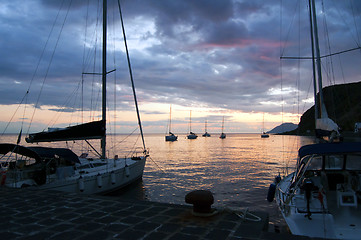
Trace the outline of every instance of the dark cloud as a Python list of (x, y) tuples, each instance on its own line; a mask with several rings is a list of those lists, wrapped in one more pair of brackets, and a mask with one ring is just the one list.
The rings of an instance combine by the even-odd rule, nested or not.
[[(127, 0), (122, 2), (122, 6), (135, 82), (140, 100), (146, 102), (172, 103), (187, 106), (197, 105), (249, 112), (281, 112), (281, 106), (272, 103), (283, 101), (294, 104), (295, 93), (276, 94), (270, 90), (281, 88), (281, 75), (283, 88), (299, 88), (299, 94), (303, 97), (309, 95), (309, 84), (311, 77), (311, 66), (309, 61), (283, 60), (280, 65), (280, 56), (310, 56), (310, 47), (307, 2), (282, 1), (283, 5), (277, 0), (268, 1), (222, 0), (213, 1), (201, 0), (169, 0), (161, 1)], [(31, 0), (27, 1), (14, 0), (0, 3), (0, 43), (2, 47), (0, 62), (0, 104), (18, 103), (32, 82), (31, 93), (38, 93), (38, 88), (47, 76), (43, 89), (44, 93), (39, 100), (39, 105), (64, 106), (63, 96), (74, 95), (65, 105), (68, 112), (78, 110), (81, 89), (96, 96), (92, 106), (85, 104), (85, 109), (91, 109), (95, 106), (99, 106), (99, 79), (86, 76), (83, 87), (80, 87), (83, 72), (100, 72), (100, 62), (92, 62), (93, 56), (100, 56), (99, 46), (100, 38), (91, 41), (93, 35), (100, 32), (101, 7), (97, 1), (82, 1)], [(323, 46), (327, 46), (328, 38), (332, 46), (321, 49), (323, 55), (333, 52), (360, 46), (361, 1), (328, 1), (321, 5), (318, 1), (320, 41)], [(118, 106), (127, 109), (133, 107), (129, 90), (129, 75), (126, 64), (121, 32), (116, 37), (118, 42), (110, 44), (109, 49), (115, 48), (117, 56), (109, 55), (108, 70), (116, 68), (117, 84), (109, 83), (109, 98), (118, 97), (123, 103)], [(335, 83), (360, 81), (360, 71), (353, 66), (359, 61), (359, 53), (348, 53), (347, 55), (334, 58), (332, 65), (343, 74), (337, 75)], [(117, 3), (108, 0), (110, 29), (120, 29), (117, 10)], [(299, 76), (296, 70), (299, 66), (306, 75)], [(37, 96), (28, 99), (34, 105), (37, 101)], [(292, 111), (292, 107), (284, 106), (284, 111)], [(341, 63), (342, 67), (337, 68), (335, 63)], [(83, 68), (83, 62), (87, 63), (88, 68)], [(325, 68), (331, 63), (324, 61)], [(96, 43), (97, 49), (90, 48)], [(327, 21), (328, 26), (322, 26)], [(88, 15), (88, 22), (84, 21)], [(109, 76), (112, 80), (114, 74)]]

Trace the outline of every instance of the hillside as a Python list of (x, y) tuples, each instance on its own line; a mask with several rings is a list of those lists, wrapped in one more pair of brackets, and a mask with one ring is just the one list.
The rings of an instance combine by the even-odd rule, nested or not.
[[(323, 90), (325, 102), (329, 117), (338, 124), (342, 131), (349, 132), (353, 132), (354, 128), (355, 122), (361, 122), (361, 81), (356, 83), (343, 84), (326, 87)], [(315, 127), (314, 106), (313, 106), (305, 112), (302, 116), (299, 125), (298, 129), (290, 132), (290, 134), (306, 135), (313, 134)]]
[(297, 129), (298, 125), (297, 124), (289, 123), (284, 123), (280, 125), (267, 132), (267, 133), (274, 134), (278, 134), (291, 131)]

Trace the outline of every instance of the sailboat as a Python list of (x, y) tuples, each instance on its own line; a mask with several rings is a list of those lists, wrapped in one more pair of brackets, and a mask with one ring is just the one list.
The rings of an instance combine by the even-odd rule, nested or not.
[[(321, 62), (319, 47), (315, 4), (314, 0), (310, 0), (310, 11), (312, 54), (314, 78), (315, 100), (316, 136), (324, 138), (329, 141), (302, 146), (299, 150), (295, 172), (283, 177), (277, 176), (274, 184), (269, 187), (268, 201), (274, 200), (272, 194), (275, 193), (276, 202), (292, 234), (327, 239), (360, 239), (361, 233), (361, 209), (358, 205), (360, 201), (361, 185), (361, 142), (348, 142), (338, 141), (340, 135), (338, 129), (337, 124), (327, 117), (327, 113), (323, 102), (322, 85)], [(316, 77), (315, 56), (317, 67), (317, 80), (319, 88), (319, 99), (316, 93)]]
[(196, 139), (198, 136), (194, 133), (192, 132), (191, 127), (191, 112), (190, 110), (190, 115), (189, 130), (190, 130), (188, 135), (187, 136), (188, 139)]
[(210, 137), (211, 136), (207, 131), (207, 120), (205, 120), (205, 133), (201, 136), (204, 137)]
[(174, 135), (171, 131), (171, 107), (170, 105), (170, 109), (169, 124), (169, 135), (166, 135), (165, 137), (165, 141), (177, 141), (178, 136)]
[[(129, 68), (132, 84), (135, 103), (138, 119), (139, 127), (143, 142), (143, 150), (127, 158), (119, 158), (117, 154), (112, 158), (106, 157), (106, 95), (107, 69), (106, 63), (107, 9), (107, 0), (103, 0), (103, 27), (102, 60), (102, 118), (101, 120), (63, 128), (49, 129), (46, 131), (31, 134), (26, 138), (26, 142), (31, 143), (84, 140), (98, 154), (98, 158), (90, 158), (86, 152), (79, 156), (71, 150), (67, 148), (33, 147), (19, 146), (21, 134), (20, 133), (16, 144), (8, 143), (0, 144), (0, 152), (2, 160), (7, 159), (1, 166), (2, 169), (1, 184), (7, 187), (14, 188), (21, 188), (29, 186), (34, 186), (39, 189), (65, 191), (66, 192), (86, 194), (94, 194), (110, 192), (126, 186), (135, 181), (142, 178), (145, 165), (148, 154), (145, 145), (135, 92), (131, 69)], [(90, 139), (100, 139), (101, 150), (100, 154), (89, 142)], [(120, 18), (123, 30), (124, 40), (129, 65), (129, 57), (121, 11)]]
[(264, 130), (264, 113), (263, 115), (263, 124), (261, 138), (269, 138), (269, 134), (267, 134)]
[(222, 131), (224, 131), (224, 117), (223, 115), (222, 126), (222, 130), (221, 134), (219, 138), (223, 139), (226, 138), (226, 134)]

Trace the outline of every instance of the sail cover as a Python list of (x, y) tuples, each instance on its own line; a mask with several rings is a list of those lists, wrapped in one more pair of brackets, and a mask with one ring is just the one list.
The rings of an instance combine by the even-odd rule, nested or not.
[(320, 118), (316, 119), (316, 135), (319, 136), (330, 136), (331, 133), (334, 132), (338, 135), (339, 135), (339, 128), (338, 126), (332, 119), (324, 117), (325, 118)]
[(96, 121), (78, 125), (68, 127), (59, 129), (49, 129), (48, 131), (38, 132), (40, 133), (29, 134), (29, 137), (25, 139), (27, 143), (46, 142), (61, 141), (76, 140), (95, 139), (99, 139), (105, 136), (105, 123), (104, 119), (99, 121)]
[(69, 149), (63, 148), (58, 148), (36, 147), (26, 147), (18, 145), (3, 143), (5, 144), (0, 144), (0, 154), (6, 154), (10, 152), (16, 153), (25, 156), (36, 159), (36, 162), (40, 162), (44, 159), (48, 158), (52, 158), (56, 156), (72, 162), (80, 163), (79, 159), (76, 154)]
[(361, 151), (361, 142), (338, 142), (336, 143), (325, 143), (313, 144), (302, 146), (299, 150), (299, 157), (301, 158), (307, 155), (311, 155), (315, 154), (320, 155), (343, 154), (360, 153)]

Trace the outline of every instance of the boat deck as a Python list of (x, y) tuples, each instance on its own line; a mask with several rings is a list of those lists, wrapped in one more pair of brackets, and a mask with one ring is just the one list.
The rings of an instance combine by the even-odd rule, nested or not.
[[(335, 233), (338, 238), (350, 238), (353, 236), (361, 236), (361, 206), (356, 202), (355, 206), (342, 206), (338, 203), (337, 199), (338, 197), (336, 191), (332, 191), (326, 195), (328, 199), (330, 199), (328, 206), (330, 212), (334, 217), (334, 221), (335, 225), (334, 229)], [(343, 234), (339, 233), (343, 231)]]

